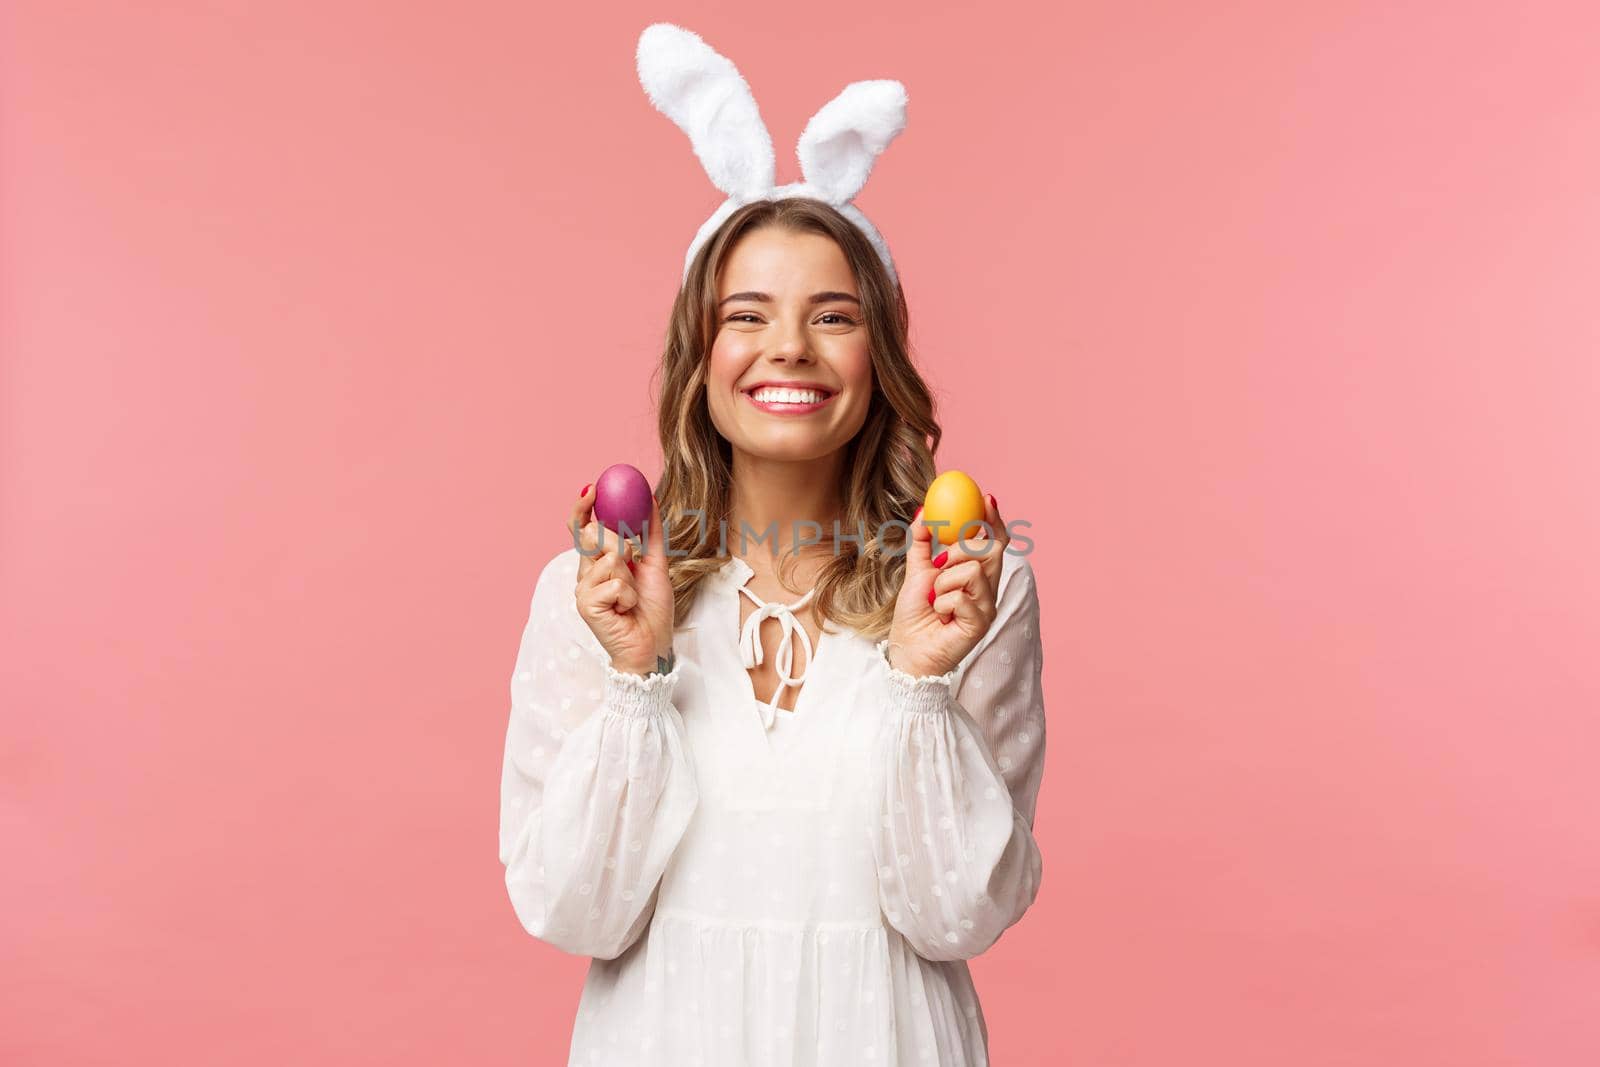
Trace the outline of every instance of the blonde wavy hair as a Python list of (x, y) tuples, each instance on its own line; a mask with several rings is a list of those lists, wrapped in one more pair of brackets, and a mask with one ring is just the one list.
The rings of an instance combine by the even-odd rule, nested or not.
[[(935, 474), (934, 458), (941, 436), (930, 391), (911, 361), (908, 338), (909, 316), (903, 288), (891, 278), (869, 241), (849, 220), (821, 200), (795, 197), (752, 202), (737, 209), (697, 253), (674, 302), (659, 368), (658, 427), (664, 470), (654, 491), (673, 553), (668, 560), (678, 620), (686, 617), (702, 581), (726, 564), (718, 532), (729, 518), (732, 478), (732, 447), (712, 423), (706, 394), (708, 355), (719, 326), (717, 282), (726, 257), (744, 235), (763, 226), (828, 236), (840, 247), (857, 280), (873, 370), (873, 389), (865, 423), (846, 447), (840, 534), (862, 534), (861, 544), (843, 540), (815, 580), (815, 606), (820, 619), (851, 628), (872, 641), (887, 636), (904, 570), (906, 528)], [(798, 557), (792, 546), (778, 561), (778, 577), (784, 586)], [(728, 530), (729, 547), (738, 544), (737, 531)], [(825, 530), (822, 545), (832, 540), (832, 530)]]

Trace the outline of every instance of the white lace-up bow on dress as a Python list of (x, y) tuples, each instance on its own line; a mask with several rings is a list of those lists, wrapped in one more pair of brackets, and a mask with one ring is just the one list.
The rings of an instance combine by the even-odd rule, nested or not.
[[(777, 710), (779, 726), (756, 714), (747, 666), (756, 622), (741, 629), (739, 592), (753, 571), (736, 556), (706, 579), (674, 632), (675, 666), (669, 674), (645, 677), (617, 671), (575, 609), (576, 547), (557, 555), (539, 575), (510, 684), (511, 705), (501, 779), (500, 856), (512, 905), (525, 931), (568, 952), (592, 957), (574, 1023), (568, 1063), (585, 1067), (855, 1067), (977, 1067), (988, 1063), (988, 1034), (967, 963), (1022, 917), (1038, 891), (1042, 861), (1031, 829), (1045, 752), (1039, 619), (1034, 577), (1025, 556), (1006, 555), (995, 621), (971, 653), (948, 675), (914, 678), (889, 666), (880, 643), (826, 625), (793, 713)], [(760, 608), (795, 633), (801, 603)]]
[[(775, 669), (779, 680), (769, 701), (761, 705), (763, 724), (769, 730), (773, 727), (778, 710), (778, 704), (784, 689), (804, 684), (812, 662), (813, 650), (808, 632), (795, 613), (795, 609), (801, 608), (811, 600), (815, 590), (810, 590), (791, 605), (764, 601), (744, 584), (737, 591), (748, 596), (757, 607), (743, 623), (740, 643), (745, 669), (752, 670), (764, 662), (764, 649), (760, 635), (761, 623), (770, 618), (778, 619), (782, 627), (782, 634), (775, 655)], [(792, 675), (793, 648), (792, 639), (797, 632), (804, 647), (806, 668), (798, 677)]]

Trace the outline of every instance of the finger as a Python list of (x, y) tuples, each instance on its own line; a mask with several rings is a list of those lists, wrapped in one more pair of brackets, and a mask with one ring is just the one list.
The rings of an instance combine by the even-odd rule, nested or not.
[(626, 543), (617, 550), (609, 554), (608, 559), (611, 575), (631, 585), (633, 572), (633, 565), (626, 557)]
[(645, 559), (652, 564), (665, 561), (665, 554), (664, 533), (661, 526), (658, 503), (652, 491), (651, 498), (651, 508), (648, 521)]
[(608, 549), (603, 558), (603, 564), (609, 576), (631, 583), (631, 576), (633, 572), (633, 566), (629, 559), (629, 554), (633, 549), (633, 542), (625, 539), (615, 538), (612, 544), (608, 545)]
[(994, 591), (995, 585), (990, 579), (986, 564), (980, 563), (978, 572), (967, 585), (967, 590), (973, 601), (982, 608), (986, 605), (992, 606), (995, 600)]
[(911, 537), (907, 547), (907, 579), (915, 579), (920, 583), (933, 569), (931, 559), (933, 554), (931, 548), (933, 541), (931, 528), (921, 521), (924, 508), (919, 507), (910, 524)]
[(933, 588), (937, 596), (953, 590), (960, 590), (982, 574), (982, 562), (976, 559), (964, 559), (955, 564), (948, 563), (938, 571), (933, 579)]
[(1003, 550), (1008, 543), (1010, 539), (1003, 519), (999, 511), (996, 498), (991, 494), (987, 496), (987, 521), (991, 529), (994, 540), (998, 542)]
[(934, 556), (934, 563), (940, 570), (947, 570), (958, 563), (968, 560), (986, 560), (994, 553), (993, 540), (986, 534), (981, 526), (971, 522), (963, 531), (965, 536), (959, 538), (947, 547), (942, 548), (941, 553)]
[(994, 543), (990, 550), (992, 555), (988, 569), (991, 579), (997, 583), (1003, 563), (1003, 557), (1010, 540), (1004, 520), (999, 511), (996, 498), (991, 494), (987, 496), (987, 521), (991, 530)]
[(964, 587), (951, 593), (953, 601), (950, 607), (949, 621), (959, 623), (964, 631), (981, 633), (985, 628), (981, 603), (971, 592), (969, 587)]
[(592, 536), (590, 544), (595, 554), (592, 558), (593, 565), (602, 566), (608, 575), (616, 576), (627, 570), (628, 552), (636, 550), (635, 540), (627, 538), (596, 520), (590, 522), (588, 529)]
[(604, 610), (617, 610), (618, 605), (625, 595), (627, 584), (624, 579), (612, 577), (600, 582), (594, 588), (593, 600)]
[(629, 613), (637, 606), (639, 600), (636, 588), (630, 580), (619, 579), (622, 583), (615, 600), (615, 609), (620, 613)]
[(579, 582), (581, 586), (594, 589), (608, 580), (626, 577), (630, 572), (624, 556), (628, 543), (595, 522), (591, 522), (584, 530), (585, 549), (592, 553), (580, 567)]
[(966, 560), (952, 568), (947, 564), (946, 568), (937, 574), (929, 591), (929, 605), (944, 621), (948, 621), (960, 601), (972, 599), (967, 587), (976, 578), (982, 578), (981, 563), (976, 560)]
[(593, 506), (594, 494), (592, 485), (585, 485), (569, 509), (568, 524), (569, 530), (573, 532), (576, 544), (578, 533), (589, 523)]
[(602, 567), (601, 581), (610, 571), (604, 568), (605, 557), (616, 550), (617, 537), (596, 520), (592, 518), (581, 527), (579, 534), (580, 560), (580, 576), (590, 575), (598, 565)]
[(963, 587), (937, 594), (930, 606), (932, 611), (945, 623), (951, 623), (957, 616), (966, 617), (969, 605), (974, 602)]
[(970, 561), (967, 565), (973, 568), (968, 578), (959, 585), (936, 597), (934, 607), (946, 622), (960, 620), (969, 632), (981, 633), (987, 629), (986, 613), (991, 609), (987, 602), (989, 584), (987, 578), (978, 561)]
[(617, 535), (596, 519), (591, 518), (580, 530), (580, 544), (589, 559), (594, 560), (601, 552), (615, 551), (619, 542)]

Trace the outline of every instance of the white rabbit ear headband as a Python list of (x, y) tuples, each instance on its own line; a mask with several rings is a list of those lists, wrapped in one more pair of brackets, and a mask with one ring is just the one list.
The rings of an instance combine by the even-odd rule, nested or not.
[(871, 242), (895, 284), (899, 284), (888, 246), (871, 222), (851, 202), (866, 182), (875, 160), (905, 127), (907, 95), (902, 83), (892, 80), (854, 81), (812, 116), (798, 142), (797, 151), (804, 180), (776, 188), (774, 146), (749, 87), (732, 62), (707, 45), (697, 34), (668, 22), (648, 26), (639, 37), (636, 56), (639, 79), (653, 105), (689, 135), (694, 150), (713, 184), (729, 197), (699, 229), (685, 256), (684, 279), (699, 248), (738, 207), (757, 200), (808, 197), (826, 202), (855, 224)]

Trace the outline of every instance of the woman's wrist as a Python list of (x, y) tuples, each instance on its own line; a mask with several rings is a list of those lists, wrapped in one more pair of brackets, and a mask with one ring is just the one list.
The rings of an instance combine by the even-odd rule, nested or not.
[(883, 654), (886, 662), (894, 669), (915, 678), (941, 676), (948, 673), (949, 669), (926, 661), (908, 652), (904, 647), (893, 641), (885, 642)]
[(953, 676), (954, 667), (948, 667), (922, 659), (891, 639), (885, 639), (878, 644), (883, 661), (892, 672), (910, 681), (935, 681), (948, 682)]
[(674, 650), (669, 644), (664, 650), (658, 649), (653, 661), (642, 659), (618, 659), (613, 657), (610, 662), (611, 667), (619, 672), (635, 674), (646, 677), (653, 675), (671, 673), (676, 663)]

